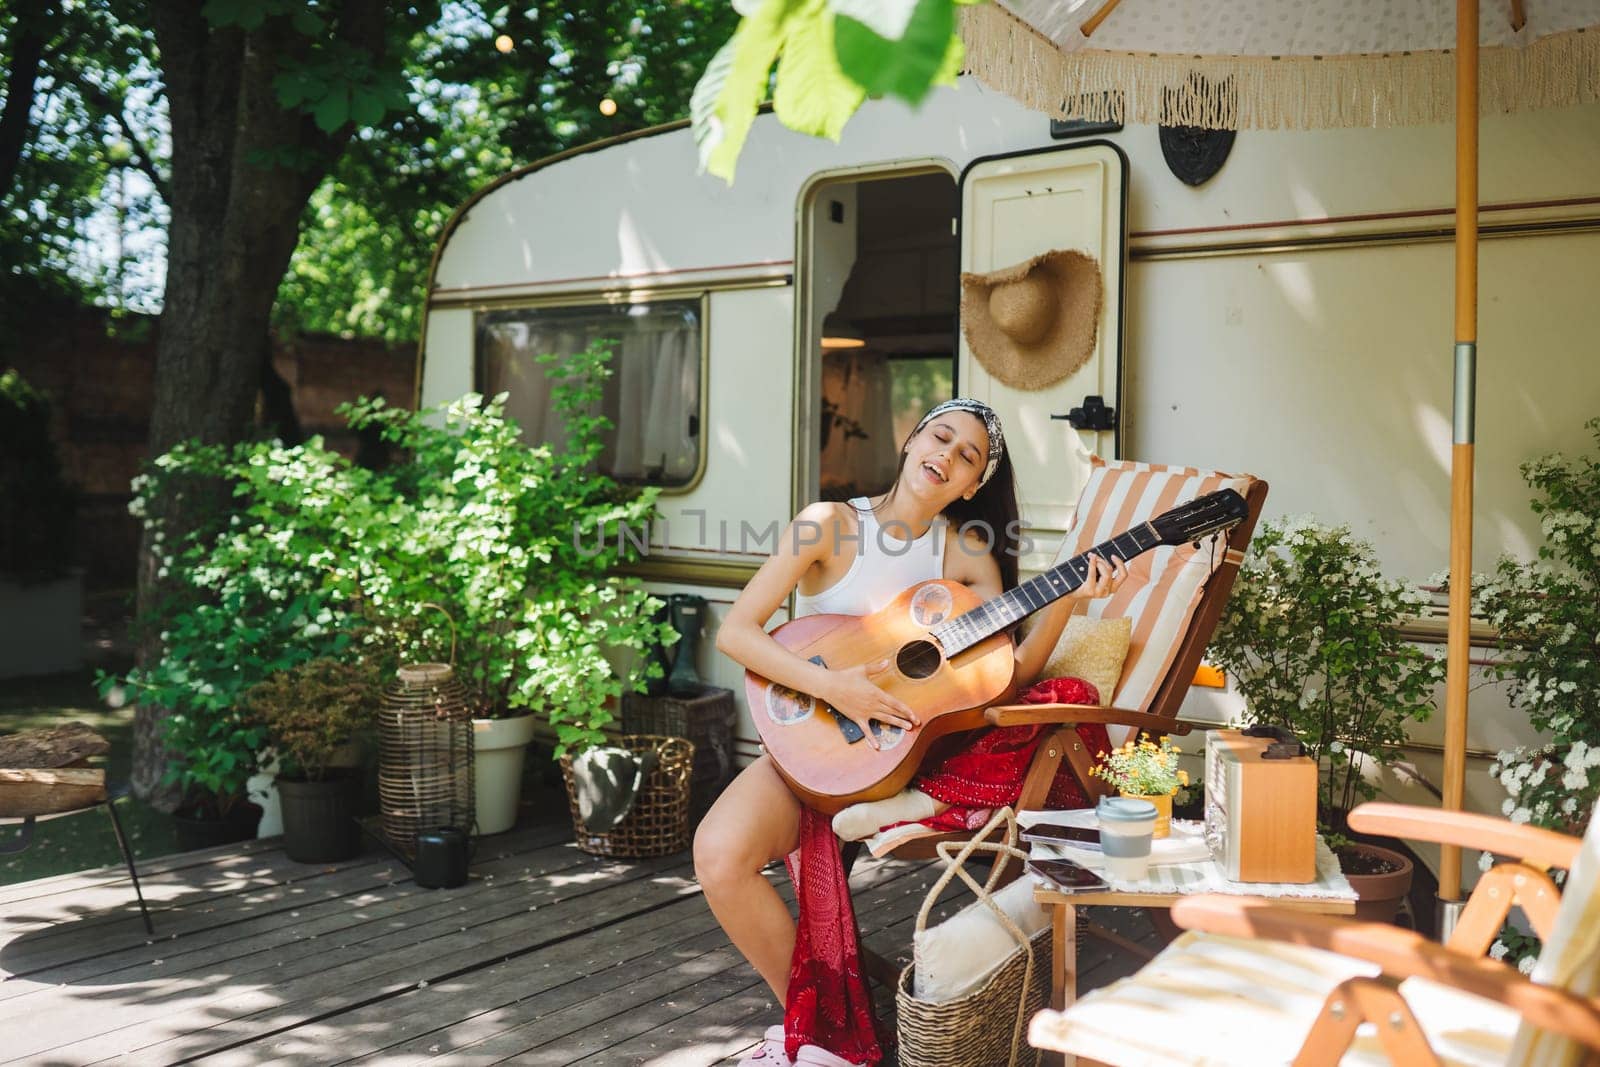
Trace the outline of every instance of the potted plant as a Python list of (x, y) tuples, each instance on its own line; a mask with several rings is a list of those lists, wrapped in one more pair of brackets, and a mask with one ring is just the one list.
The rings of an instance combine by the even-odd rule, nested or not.
[[(1543, 744), (1500, 751), (1490, 770), (1508, 794), (1501, 810), (1510, 820), (1581, 836), (1600, 795), (1600, 556), (1595, 547), (1600, 531), (1600, 449), (1583, 456), (1548, 455), (1521, 465), (1522, 477), (1534, 492), (1530, 507), (1539, 518), (1544, 538), (1533, 561), (1502, 556), (1492, 574), (1474, 576), (1475, 612), (1495, 627), (1497, 652), (1490, 676), (1508, 684), (1510, 698), (1545, 739)], [(1541, 946), (1537, 937), (1507, 925), (1490, 953), (1529, 969)], [(1600, 417), (1586, 424), (1600, 447)], [(1486, 851), (1478, 859), (1485, 871), (1496, 859)]]
[[(159, 633), (160, 656), (120, 677), (100, 674), (102, 696), (124, 686), (145, 703), (169, 710), (160, 727), (169, 759), (166, 781), (183, 787), (177, 818), (181, 840), (215, 843), (254, 836), (261, 809), (246, 798), (246, 784), (259, 768), (266, 731), (243, 710), (244, 694), (275, 674), (313, 658), (346, 656), (363, 619), (347, 591), (332, 580), (327, 559), (342, 548), (339, 533), (356, 542), (369, 517), (362, 507), (365, 471), (345, 471), (338, 456), (313, 449), (290, 449), (272, 441), (244, 443), (233, 449), (184, 442), (155, 460), (134, 482), (130, 512), (142, 518), (169, 592), (138, 625), (148, 633)], [(164, 523), (147, 505), (160, 492), (187, 494), (206, 504), (187, 533), (168, 539)]]
[[(246, 442), (232, 449), (185, 443), (155, 461), (153, 472), (135, 484), (137, 514), (158, 482), (165, 492), (186, 491), (175, 479), (226, 484), (231, 492), (209, 496), (228, 503), (175, 544), (165, 543), (158, 518), (146, 518), (148, 536), (164, 553), (160, 563), (181, 595), (157, 609), (164, 655), (126, 678), (151, 703), (174, 710), (185, 726), (167, 737), (180, 767), (227, 759), (252, 765), (266, 732), (254, 726), (228, 738), (254, 744), (223, 749), (217, 738), (240, 720), (243, 694), (266, 679), (308, 660), (365, 658), (387, 672), (395, 663), (447, 658), (484, 707), (478, 745), (487, 753), (507, 719), (511, 773), (479, 772), (479, 833), (508, 829), (514, 819), (524, 749), (537, 716), (555, 725), (558, 755), (601, 739), (623, 688), (640, 688), (652, 665), (642, 653), (672, 631), (651, 618), (658, 603), (637, 582), (611, 573), (633, 548), (620, 530), (644, 528), (653, 514), (655, 490), (627, 491), (595, 471), (604, 421), (594, 416), (606, 370), (607, 350), (598, 346), (562, 362), (553, 394), (568, 434), (564, 449), (527, 445), (505, 411), (505, 398), (470, 395), (426, 413), (392, 409), (379, 400), (361, 400), (340, 409), (357, 433), (379, 433), (398, 455), (381, 473), (356, 466), (315, 437), (293, 448), (274, 441)], [(631, 654), (633, 668), (613, 668), (619, 652)]]
[(1346, 815), (1357, 802), (1377, 795), (1366, 774), (1399, 759), (1409, 723), (1427, 719), (1444, 672), (1442, 660), (1402, 640), (1396, 625), (1422, 609), (1427, 595), (1381, 575), (1371, 546), (1355, 538), (1348, 526), (1328, 527), (1305, 518), (1267, 523), (1257, 534), (1210, 648), (1210, 657), (1228, 672), (1245, 702), (1243, 717), (1248, 723), (1278, 725), (1292, 731), (1319, 765), (1317, 804), (1320, 824), (1362, 900), (1357, 913), (1389, 920), (1411, 884), (1412, 864), (1407, 855), (1349, 838)]
[(1165, 735), (1153, 742), (1145, 734), (1136, 739), (1130, 739), (1112, 752), (1099, 754), (1100, 761), (1090, 773), (1109, 781), (1123, 796), (1150, 801), (1157, 808), (1157, 819), (1153, 836), (1159, 838), (1169, 836), (1174, 798), (1181, 788), (1188, 785), (1188, 773), (1179, 768), (1180, 749)]
[(286, 852), (292, 860), (305, 863), (334, 862), (359, 853), (359, 826), (355, 819), (360, 769), (335, 764), (360, 733), (374, 724), (380, 693), (377, 671), (362, 660), (350, 662), (318, 657), (277, 673), (245, 693), (243, 706), (247, 716), (262, 727), (279, 763), (277, 786), (281, 801)]
[(46, 396), (28, 384), (14, 369), (0, 373), (0, 499), (7, 503), (0, 511), (0, 678), (72, 670), (81, 665), (82, 575), (74, 563), (76, 496), (63, 476), (51, 428), (51, 408)]
[[(505, 398), (464, 397), (431, 418), (388, 408), (380, 401), (361, 401), (346, 409), (354, 430), (376, 429), (405, 456), (398, 477), (409, 484), (403, 515), (409, 535), (395, 548), (394, 579), (385, 594), (394, 605), (409, 605), (410, 623), (395, 626), (401, 655), (413, 661), (450, 646), (457, 675), (482, 698), (483, 713), (475, 722), (477, 830), (484, 835), (510, 829), (515, 822), (526, 749), (542, 719), (556, 728), (555, 757), (601, 742), (623, 689), (639, 690), (658, 666), (643, 652), (674, 633), (652, 617), (659, 604), (636, 582), (615, 576), (614, 567), (633, 553), (631, 540), (653, 517), (656, 490), (624, 488), (596, 471), (606, 421), (597, 415), (609, 352), (599, 344), (570, 357), (541, 359), (553, 379), (552, 398), (566, 437), (561, 446), (529, 445), (504, 411)], [(612, 662), (620, 650), (631, 650), (635, 667), (620, 672)], [(441, 605), (449, 620), (425, 608)]]
[(186, 851), (255, 838), (263, 808), (247, 798), (246, 784), (256, 770), (261, 741), (261, 730), (237, 713), (215, 715), (192, 711), (177, 711), (164, 722), (163, 739), (173, 756), (164, 783), (180, 786), (182, 802), (173, 816), (180, 850)]

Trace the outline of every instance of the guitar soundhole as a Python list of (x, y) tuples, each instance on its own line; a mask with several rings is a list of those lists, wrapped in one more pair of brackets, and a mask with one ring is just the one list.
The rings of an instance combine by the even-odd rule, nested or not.
[(896, 663), (902, 674), (911, 679), (923, 679), (931, 676), (938, 670), (941, 663), (941, 656), (937, 647), (930, 641), (912, 641), (903, 646), (898, 653)]

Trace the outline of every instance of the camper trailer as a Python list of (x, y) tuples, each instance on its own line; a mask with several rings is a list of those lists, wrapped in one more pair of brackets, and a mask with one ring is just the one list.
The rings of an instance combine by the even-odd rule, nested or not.
[[(536, 355), (576, 351), (598, 336), (620, 338), (605, 409), (616, 425), (603, 462), (617, 477), (662, 486), (661, 515), (638, 573), (660, 592), (696, 592), (724, 611), (803, 503), (876, 491), (892, 477), (899, 444), (925, 406), (956, 393), (987, 400), (1006, 421), (1031, 548), (1024, 571), (1049, 563), (1069, 522), (1090, 454), (1255, 473), (1272, 483), (1266, 517), (1308, 513), (1375, 542), (1386, 573), (1424, 584), (1447, 566), (1451, 384), (1451, 128), (1241, 132), (1216, 175), (1190, 186), (1168, 166), (1157, 127), (1068, 130), (965, 77), (913, 110), (886, 99), (866, 103), (837, 144), (794, 134), (766, 113), (756, 119), (732, 186), (697, 172), (693, 134), (681, 123), (586, 146), (503, 175), (462, 206), (441, 236), (430, 282), (417, 400), (430, 405), (470, 391), (510, 393), (509, 408), (532, 441), (556, 431)], [(1485, 118), (1483, 125), (1481, 303), (1476, 562), (1484, 570), (1502, 551), (1531, 556), (1540, 536), (1517, 465), (1548, 451), (1588, 448), (1583, 422), (1599, 413), (1600, 106)], [(1084, 251), (1097, 263), (1103, 292), (1091, 355), (1067, 380), (1027, 392), (1002, 384), (973, 357), (960, 328), (960, 271), (990, 272), (1057, 248)], [(1485, 771), (1495, 749), (1532, 739), (1500, 692), (1474, 694), (1467, 806), (1495, 810), (1502, 795)], [(1225, 722), (1239, 707), (1226, 688), (1195, 687), (1182, 712), (1194, 722)], [(1439, 716), (1413, 734), (1417, 767), (1438, 776)], [(740, 692), (740, 671), (702, 642), (700, 675)], [(1413, 636), (1443, 648), (1443, 620), (1420, 619)], [(754, 756), (757, 735), (746, 718), (738, 736), (741, 757)]]

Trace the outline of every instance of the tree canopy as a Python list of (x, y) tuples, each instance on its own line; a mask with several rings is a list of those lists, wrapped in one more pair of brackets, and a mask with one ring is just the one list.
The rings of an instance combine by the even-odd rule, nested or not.
[[(453, 210), (481, 185), (519, 165), (582, 143), (685, 117), (695, 81), (739, 17), (723, 0), (547, 0), (525, 4), (388, 5), (386, 16), (406, 38), (388, 49), (398, 62), (379, 79), (369, 63), (331, 40), (339, 5), (285, 0), (208, 0), (200, 9), (212, 29), (262, 33), (283, 22), (314, 46), (305, 60), (282, 56), (273, 84), (279, 106), (304, 111), (322, 129), (354, 131), (314, 191), (299, 221), (298, 240), (272, 307), (274, 328), (413, 339), (419, 329), (426, 273), (437, 236)], [(16, 301), (43, 287), (86, 302), (155, 312), (162, 306), (173, 159), (167, 75), (154, 28), (155, 3), (136, 0), (17, 0), (0, 10), (0, 69), (6, 94), (0, 125), (0, 249), (7, 267), (6, 287)]]

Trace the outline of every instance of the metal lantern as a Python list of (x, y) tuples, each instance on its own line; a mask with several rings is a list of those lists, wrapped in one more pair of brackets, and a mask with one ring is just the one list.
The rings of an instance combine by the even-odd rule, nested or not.
[(392, 847), (409, 858), (414, 856), (417, 833), (451, 826), (467, 832), (472, 827), (475, 807), (474, 792), (473, 702), (470, 693), (447, 664), (430, 663), (400, 666), (395, 681), (385, 688), (380, 709), (379, 799), (382, 831)]

